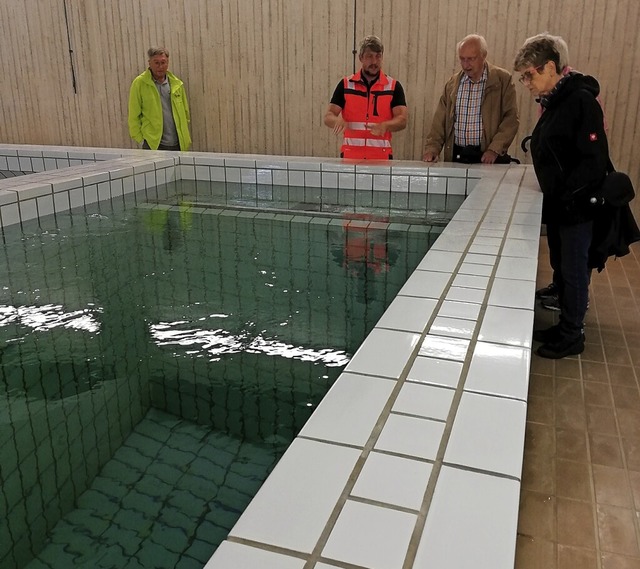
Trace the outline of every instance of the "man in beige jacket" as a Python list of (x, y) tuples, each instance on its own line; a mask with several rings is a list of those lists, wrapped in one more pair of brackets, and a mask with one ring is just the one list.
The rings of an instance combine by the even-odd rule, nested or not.
[(510, 73), (506, 70), (489, 64), (486, 60), (488, 50), (486, 40), (481, 36), (473, 34), (466, 37), (458, 43), (457, 48), (461, 71), (451, 77), (446, 84), (433, 118), (432, 125), (426, 141), (423, 159), (427, 162), (436, 162), (444, 147), (444, 161), (493, 164), (509, 162), (507, 151), (517, 133), (519, 124), (515, 87)]

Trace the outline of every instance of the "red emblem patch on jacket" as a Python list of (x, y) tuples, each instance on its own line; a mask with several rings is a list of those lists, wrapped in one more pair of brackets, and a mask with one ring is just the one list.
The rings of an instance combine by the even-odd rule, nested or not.
[(597, 133), (591, 133), (590, 132), (589, 137), (590, 142), (594, 142), (598, 140), (598, 138)]

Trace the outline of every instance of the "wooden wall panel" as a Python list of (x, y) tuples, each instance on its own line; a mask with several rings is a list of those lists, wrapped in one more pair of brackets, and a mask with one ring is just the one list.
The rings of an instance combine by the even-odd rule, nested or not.
[[(640, 3), (636, 0), (514, 0), (510, 2), (495, 0), (328, 0), (321, 2), (306, 0), (73, 0), (0, 0), (1, 44), (5, 79), (0, 86), (0, 138), (2, 142), (132, 147), (125, 122), (130, 81), (146, 67), (146, 49), (151, 45), (164, 45), (171, 51), (170, 68), (185, 81), (192, 111), (194, 150), (249, 153), (335, 156), (340, 143), (321, 122), (336, 82), (353, 69), (352, 46), (368, 33), (379, 34), (385, 45), (385, 69), (405, 86), (410, 112), (409, 128), (394, 136), (395, 155), (400, 159), (420, 159), (424, 139), (445, 80), (457, 69), (456, 42), (469, 32), (485, 34), (490, 48), (489, 60), (510, 70), (516, 51), (526, 37), (545, 30), (562, 35), (569, 43), (572, 66), (599, 78), (607, 114), (612, 155), (619, 168), (628, 170), (640, 187), (640, 164), (637, 159), (640, 140), (640, 65), (635, 55), (640, 49)], [(523, 86), (517, 85), (522, 127), (511, 152), (524, 159), (517, 142), (532, 130), (537, 118), (536, 106)], [(76, 81), (74, 93), (68, 44), (70, 40)]]

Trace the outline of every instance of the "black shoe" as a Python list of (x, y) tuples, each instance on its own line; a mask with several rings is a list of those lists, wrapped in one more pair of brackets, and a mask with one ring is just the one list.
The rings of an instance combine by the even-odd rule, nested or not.
[(540, 330), (535, 330), (533, 333), (533, 340), (537, 342), (542, 342), (543, 344), (554, 343), (561, 339), (562, 335), (559, 323), (546, 329)]
[(556, 342), (546, 343), (539, 347), (536, 353), (541, 357), (551, 359), (560, 359), (572, 355), (576, 355), (582, 353), (585, 348), (585, 338), (584, 334), (582, 334), (576, 338), (562, 338)]
[(550, 296), (543, 297), (539, 300), (541, 300), (541, 304), (543, 308), (554, 311), (559, 311), (561, 310), (559, 298), (557, 294)]
[(543, 288), (539, 289), (535, 292), (535, 298), (539, 299), (543, 299), (549, 297), (555, 296), (556, 298), (558, 295), (558, 286), (553, 282), (547, 286)]

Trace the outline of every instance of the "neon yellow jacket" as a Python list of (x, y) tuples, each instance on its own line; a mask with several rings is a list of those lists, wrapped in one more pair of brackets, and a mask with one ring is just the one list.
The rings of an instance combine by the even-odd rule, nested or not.
[[(131, 138), (141, 144), (144, 139), (154, 151), (159, 146), (163, 130), (163, 120), (162, 107), (158, 91), (149, 68), (133, 80), (130, 90), (128, 110), (128, 125)], [(191, 137), (189, 131), (190, 113), (183, 81), (168, 71), (167, 75), (170, 84), (172, 112), (176, 126), (181, 150), (188, 151), (191, 146)]]

